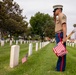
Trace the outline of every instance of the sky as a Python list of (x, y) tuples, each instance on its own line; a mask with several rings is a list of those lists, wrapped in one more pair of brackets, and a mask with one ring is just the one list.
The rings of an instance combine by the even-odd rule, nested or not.
[[(27, 19), (25, 20), (29, 22), (29, 21), (31, 17), (32, 16), (33, 16), (38, 12), (45, 13), (46, 14), (50, 14), (48, 15), (53, 16), (53, 11), (52, 13), (53, 9), (53, 5), (59, 5), (57, 4), (63, 5), (63, 12), (67, 17), (67, 34), (68, 34), (74, 29), (73, 24), (76, 24), (76, 0), (13, 0), (19, 4), (21, 9), (23, 9), (23, 11), (22, 15), (26, 16), (24, 15), (26, 15)], [(74, 34), (73, 33), (72, 38), (74, 38)]]

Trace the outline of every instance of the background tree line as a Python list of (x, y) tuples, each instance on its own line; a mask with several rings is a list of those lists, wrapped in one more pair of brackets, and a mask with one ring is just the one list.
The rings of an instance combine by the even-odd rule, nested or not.
[(0, 1), (0, 30), (2, 34), (6, 33), (4, 34), (10, 34), (10, 37), (12, 35), (16, 36), (21, 35), (23, 35), (24, 31), (25, 33), (27, 28), (28, 23), (24, 20), (26, 17), (23, 17), (22, 14), (22, 9), (20, 9), (20, 7), (17, 3), (12, 0), (2, 0), (4, 1)]
[(48, 14), (44, 14), (44, 13), (37, 12), (34, 16), (31, 17), (30, 21), (32, 33), (34, 35), (40, 35), (41, 39), (43, 39), (45, 37), (54, 38), (55, 32), (54, 34), (54, 30), (55, 26), (53, 17)]
[(26, 19), (26, 16), (23, 16), (22, 13), (23, 10), (19, 8), (21, 7), (15, 2), (13, 1), (15, 0), (3, 0), (1, 1), (0, 2), (0, 31), (3, 35), (4, 33), (4, 36), (10, 34), (10, 36), (17, 36), (18, 38), (19, 34), (21, 36), (28, 36), (26, 37), (31, 36), (31, 38), (38, 39), (38, 38), (43, 39), (44, 37), (48, 37), (53, 38), (54, 36), (54, 28), (55, 26), (53, 17), (48, 14), (46, 14), (38, 12), (33, 16), (31, 18), (29, 22), (31, 26), (32, 27), (28, 28), (28, 22), (23, 19)]

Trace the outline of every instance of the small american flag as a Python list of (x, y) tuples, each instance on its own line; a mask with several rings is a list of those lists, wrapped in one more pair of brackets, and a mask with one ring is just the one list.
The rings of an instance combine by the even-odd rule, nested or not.
[(28, 54), (26, 54), (22, 59), (22, 64), (26, 62), (27, 60)]
[(63, 42), (59, 42), (53, 49), (54, 53), (58, 56), (62, 56), (68, 53), (66, 49), (62, 43)]

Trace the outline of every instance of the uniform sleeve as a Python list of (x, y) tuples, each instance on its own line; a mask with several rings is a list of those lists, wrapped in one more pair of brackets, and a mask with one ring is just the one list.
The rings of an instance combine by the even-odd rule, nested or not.
[(66, 23), (66, 16), (63, 14), (61, 17), (61, 24)]

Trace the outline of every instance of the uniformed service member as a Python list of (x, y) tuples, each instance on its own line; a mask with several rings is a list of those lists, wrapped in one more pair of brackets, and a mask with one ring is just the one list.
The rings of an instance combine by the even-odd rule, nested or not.
[[(60, 42), (61, 41), (62, 41), (64, 46), (66, 47), (66, 38), (67, 28), (66, 19), (66, 15), (62, 13), (63, 7), (62, 5), (54, 5), (53, 7), (54, 9), (53, 14), (54, 12), (55, 25), (55, 33), (56, 43)], [(66, 63), (66, 55), (65, 55), (61, 57), (58, 57), (57, 65), (56, 66), (56, 70), (59, 71), (65, 71)]]

